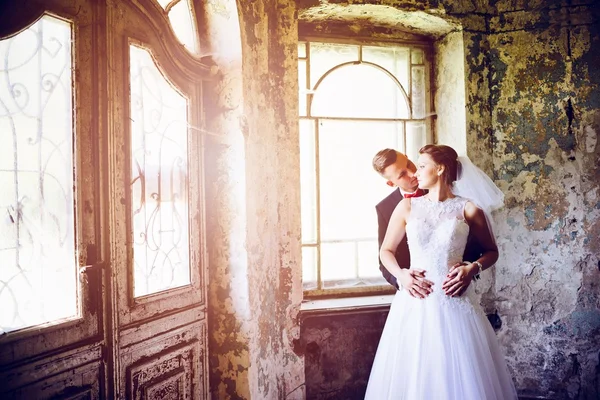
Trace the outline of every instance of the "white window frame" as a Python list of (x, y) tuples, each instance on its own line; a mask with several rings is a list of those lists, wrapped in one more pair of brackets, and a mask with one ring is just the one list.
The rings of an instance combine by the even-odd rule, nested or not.
[[(402, 147), (398, 150), (406, 149), (406, 121), (424, 121), (426, 128), (426, 143), (433, 143), (434, 134), (432, 116), (434, 115), (433, 108), (433, 42), (403, 42), (359, 41), (318, 37), (301, 37), (298, 44), (307, 43), (304, 57), (299, 51), (298, 60), (306, 60), (306, 87), (299, 87), (299, 96), (306, 96), (306, 115), (299, 114), (300, 124), (307, 120), (314, 122), (315, 136), (315, 179), (316, 185), (314, 189), (316, 193), (316, 240), (309, 242), (302, 239), (302, 249), (309, 247), (316, 247), (316, 287), (308, 287), (303, 277), (304, 298), (314, 298), (341, 297), (353, 296), (376, 295), (394, 293), (395, 289), (389, 284), (367, 284), (356, 287), (347, 287), (325, 288), (321, 276), (322, 267), (321, 262), (321, 227), (319, 165), (319, 120), (338, 120), (368, 122), (396, 121), (404, 124), (404, 133)], [(403, 88), (408, 95), (408, 101), (411, 113), (408, 119), (392, 118), (387, 119), (356, 117), (351, 118), (327, 117), (315, 117), (311, 115), (312, 100), (315, 92), (310, 87), (310, 42), (334, 44), (350, 44), (360, 46), (359, 58), (362, 58), (362, 46), (405, 47), (422, 50), (424, 55), (422, 64), (413, 64), (409, 61), (410, 68), (417, 66), (425, 68), (425, 98), (426, 110), (422, 118), (413, 118), (411, 85), (410, 74), (408, 88)], [(377, 240), (377, 230), (370, 236), (361, 239)], [(385, 68), (378, 66), (387, 73), (400, 85), (399, 81)], [(322, 75), (323, 77), (340, 66), (336, 65)], [(379, 268), (376, 256), (373, 261), (373, 268)], [(375, 211), (375, 204), (373, 204), (373, 218), (376, 218)], [(380, 184), (385, 185), (383, 178)]]

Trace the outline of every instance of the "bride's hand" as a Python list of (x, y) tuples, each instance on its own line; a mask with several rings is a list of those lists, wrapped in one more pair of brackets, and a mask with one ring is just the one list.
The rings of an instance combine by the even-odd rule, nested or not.
[(413, 297), (418, 298), (424, 298), (428, 296), (432, 291), (432, 287), (433, 283), (425, 278), (425, 271), (418, 269), (402, 269), (400, 274), (397, 279), (405, 290)]
[(471, 282), (474, 276), (474, 271), (473, 264), (465, 263), (458, 263), (451, 267), (449, 272), (446, 278), (442, 284), (442, 288), (446, 295), (453, 297), (461, 296), (467, 289)]

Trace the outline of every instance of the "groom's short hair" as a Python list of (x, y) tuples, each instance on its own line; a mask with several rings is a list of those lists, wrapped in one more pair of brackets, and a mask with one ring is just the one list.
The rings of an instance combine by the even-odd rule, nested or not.
[(373, 167), (379, 174), (383, 174), (386, 168), (395, 163), (396, 163), (399, 152), (393, 149), (387, 148), (378, 152), (374, 157), (372, 163)]

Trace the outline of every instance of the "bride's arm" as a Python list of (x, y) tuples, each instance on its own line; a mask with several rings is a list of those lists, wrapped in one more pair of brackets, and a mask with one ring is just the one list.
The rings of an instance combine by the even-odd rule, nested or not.
[(479, 267), (476, 263), (472, 262), (467, 266), (467, 268), (471, 277), (484, 270), (494, 265), (498, 258), (498, 249), (487, 222), (485, 214), (481, 209), (471, 202), (467, 202), (464, 210), (465, 218), (470, 227), (472, 233), (479, 243), (482, 249), (482, 254), (476, 261), (481, 264), (481, 271)]
[(395, 252), (399, 244), (404, 237), (407, 218), (410, 213), (411, 204), (409, 199), (403, 199), (395, 209), (391, 217), (380, 251), (380, 259), (385, 268), (397, 279), (398, 283), (414, 297), (425, 298), (431, 291), (431, 286), (433, 283), (424, 279), (425, 271), (416, 269), (404, 269), (400, 268), (395, 257)]
[(452, 297), (461, 296), (468, 287), (475, 276), (480, 272), (492, 266), (498, 258), (498, 250), (489, 228), (486, 217), (484, 212), (473, 203), (469, 201), (465, 204), (464, 213), (465, 219), (470, 228), (470, 236), (476, 238), (480, 247), (481, 255), (477, 260), (469, 260), (451, 267), (450, 271), (443, 283), (442, 288), (447, 295)]

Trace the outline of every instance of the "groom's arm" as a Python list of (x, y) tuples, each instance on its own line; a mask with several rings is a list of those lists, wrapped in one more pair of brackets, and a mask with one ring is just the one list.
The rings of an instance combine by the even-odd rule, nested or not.
[(484, 250), (475, 237), (473, 237), (473, 233), (470, 232), (463, 256), (463, 260), (466, 262), (470, 262), (478, 259), (483, 254)]
[[(377, 205), (376, 209), (378, 221), (378, 248), (380, 251), (389, 223), (389, 216), (384, 215), (384, 213), (381, 209), (381, 205)], [(382, 273), (383, 277), (393, 286), (398, 290), (398, 284), (396, 279), (385, 267), (382, 263), (379, 257), (379, 268)]]

